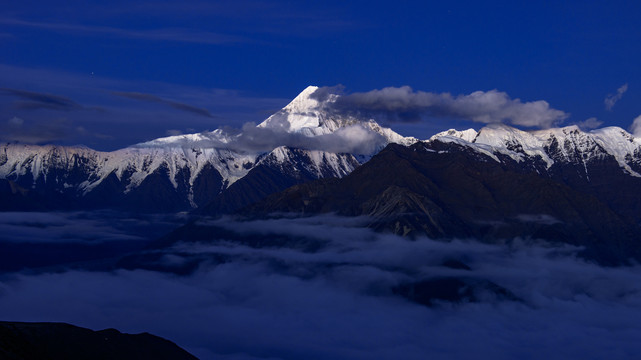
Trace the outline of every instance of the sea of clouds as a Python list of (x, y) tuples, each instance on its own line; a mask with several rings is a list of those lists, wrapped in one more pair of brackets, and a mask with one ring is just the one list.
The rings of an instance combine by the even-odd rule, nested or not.
[[(0, 319), (14, 321), (60, 321), (94, 329), (115, 328), (128, 333), (149, 332), (171, 340), (202, 359), (478, 359), (541, 359), (620, 359), (635, 358), (641, 347), (641, 267), (604, 268), (576, 257), (578, 249), (514, 240), (502, 245), (482, 244), (471, 239), (435, 241), (426, 238), (414, 240), (374, 232), (364, 227), (368, 219), (321, 216), (314, 217), (247, 220), (224, 218), (200, 223), (244, 236), (289, 236), (296, 241), (273, 247), (268, 241), (259, 246), (222, 238), (196, 242), (185, 237), (167, 247), (144, 250), (155, 255), (156, 271), (147, 266), (128, 268), (96, 268), (62, 265), (44, 270), (6, 271), (0, 275)], [(487, 280), (512, 292), (518, 301), (488, 297), (479, 302), (439, 303), (430, 307), (404, 299), (391, 289), (399, 285), (441, 277), (460, 277)], [(113, 232), (114, 236), (101, 238), (101, 244), (122, 242), (128, 219), (99, 221), (100, 215), (82, 222), (76, 213), (61, 213), (44, 218), (48, 225), (78, 223), (83, 226), (77, 238), (55, 236), (51, 241), (81, 244), (93, 229), (102, 234)], [(12, 223), (14, 233), (19, 233), (17, 213), (0, 215), (0, 226)], [(147, 241), (141, 226), (131, 228), (130, 241)], [(186, 275), (171, 270), (196, 259), (198, 265)], [(0, 235), (0, 242), (28, 242), (24, 237)], [(466, 264), (471, 270), (442, 266), (449, 259)], [(23, 231), (33, 231), (34, 223), (23, 222)]]

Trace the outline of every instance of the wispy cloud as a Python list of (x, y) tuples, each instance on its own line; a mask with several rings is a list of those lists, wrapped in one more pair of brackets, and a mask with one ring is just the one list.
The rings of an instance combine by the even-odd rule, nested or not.
[(67, 97), (58, 95), (16, 89), (4, 88), (0, 88), (0, 94), (17, 98), (21, 100), (14, 102), (14, 106), (19, 109), (47, 109), (52, 110), (67, 111), (83, 109), (84, 107)]
[(141, 240), (140, 236), (130, 234), (117, 226), (122, 226), (120, 219), (111, 219), (113, 223), (100, 218), (99, 214), (76, 212), (78, 213), (32, 212), (27, 216), (20, 212), (2, 212), (0, 216), (0, 237), (1, 241), (16, 243), (50, 243), (54, 244), (71, 243), (98, 243), (110, 241), (124, 241)]
[(236, 31), (255, 34), (259, 33), (284, 36), (303, 37), (316, 37), (331, 33), (337, 33), (363, 25), (358, 25), (353, 18), (347, 18), (343, 12), (330, 4), (318, 4), (306, 3), (304, 7), (297, 3), (278, 1), (257, 1), (251, 0), (242, 2), (221, 0), (222, 1), (166, 2), (143, 2), (114, 7), (110, 6), (103, 9), (102, 14), (142, 16), (163, 19), (168, 17), (199, 21), (206, 19), (213, 24), (222, 20), (234, 19), (231, 23), (226, 23), (226, 31)]
[(147, 102), (157, 103), (166, 105), (178, 110), (187, 112), (207, 117), (213, 118), (214, 116), (206, 109), (175, 101), (162, 98), (155, 95), (143, 93), (135, 92), (112, 92), (112, 94), (116, 96), (123, 97), (135, 100)]
[(139, 30), (121, 28), (104, 26), (92, 26), (76, 24), (59, 23), (41, 22), (7, 18), (0, 18), (0, 24), (16, 26), (36, 28), (61, 32), (71, 32), (78, 35), (99, 34), (119, 37), (123, 38), (162, 41), (166, 41), (207, 44), (223, 44), (253, 42), (252, 40), (242, 36), (225, 34), (205, 31), (189, 28), (166, 28)]
[(75, 134), (79, 130), (72, 126), (72, 122), (65, 118), (36, 120), (30, 121), (26, 121), (19, 117), (15, 116), (5, 122), (0, 122), (0, 140), (10, 142), (18, 142), (32, 144), (40, 144), (49, 143), (65, 139)]
[(622, 97), (624, 93), (628, 90), (628, 84), (626, 83), (617, 89), (617, 92), (613, 94), (608, 94), (604, 100), (604, 103), (607, 110), (610, 111), (615, 105)]
[(630, 129), (632, 133), (635, 137), (641, 137), (641, 115), (640, 115), (634, 119)]
[(583, 121), (575, 123), (578, 126), (582, 129), (587, 130), (594, 129), (599, 127), (604, 123), (595, 117), (591, 117)]

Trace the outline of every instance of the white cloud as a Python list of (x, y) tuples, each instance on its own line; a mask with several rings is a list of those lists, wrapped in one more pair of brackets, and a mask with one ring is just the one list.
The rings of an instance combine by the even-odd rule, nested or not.
[(581, 129), (586, 130), (594, 129), (600, 127), (603, 123), (604, 122), (600, 121), (595, 117), (591, 117), (581, 122), (577, 122), (576, 125), (580, 127)]
[(418, 121), (423, 116), (428, 116), (463, 119), (483, 123), (509, 123), (515, 125), (530, 127), (548, 128), (557, 125), (570, 115), (562, 111), (554, 109), (544, 100), (529, 102), (522, 102), (519, 98), (512, 99), (507, 93), (496, 90), (484, 91), (477, 91), (467, 95), (454, 96), (448, 93), (435, 93), (419, 91), (415, 91), (408, 86), (398, 87), (389, 87), (364, 93), (355, 93), (339, 97), (334, 106), (337, 111), (349, 113), (362, 113), (366, 115), (384, 115), (393, 121)]
[(174, 129), (169, 129), (171, 130), (167, 130), (166, 133), (169, 136), (176, 136), (181, 135), (184, 133), (180, 130)]
[[(243, 125), (242, 129), (225, 128), (225, 132), (230, 136), (222, 142), (217, 134), (201, 133), (201, 138), (207, 139), (196, 141), (186, 140), (182, 145), (204, 148), (222, 148), (244, 153), (268, 152), (281, 146), (310, 150), (319, 150), (334, 153), (373, 154), (387, 143), (385, 138), (374, 131), (359, 124), (342, 127), (331, 133), (314, 136), (307, 136), (298, 132), (288, 132), (289, 123), (284, 123), (285, 127), (258, 127), (252, 122)], [(153, 146), (153, 141), (140, 146)], [(166, 146), (161, 143), (157, 146)]]
[(632, 124), (630, 128), (632, 134), (636, 137), (641, 137), (641, 115), (640, 115), (634, 119)]
[(608, 94), (604, 100), (604, 103), (607, 110), (611, 110), (617, 102), (621, 99), (623, 95), (628, 89), (628, 84), (626, 83), (617, 89), (617, 92), (614, 94)]

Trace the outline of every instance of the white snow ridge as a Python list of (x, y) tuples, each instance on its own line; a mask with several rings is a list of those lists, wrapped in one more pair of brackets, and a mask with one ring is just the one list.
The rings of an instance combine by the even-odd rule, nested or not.
[[(632, 169), (631, 164), (641, 162), (641, 138), (636, 138), (621, 128), (615, 127), (602, 128), (584, 132), (574, 125), (561, 128), (555, 128), (533, 131), (524, 131), (502, 124), (491, 124), (476, 132), (472, 129), (459, 131), (453, 129), (434, 135), (429, 141), (437, 140), (447, 142), (455, 142), (485, 154), (501, 154), (506, 155), (518, 162), (539, 157), (549, 169), (555, 162), (566, 163), (580, 163), (587, 167), (588, 162), (606, 156), (613, 156), (625, 173), (637, 177), (641, 175)], [(495, 160), (499, 161), (496, 156), (492, 156)]]

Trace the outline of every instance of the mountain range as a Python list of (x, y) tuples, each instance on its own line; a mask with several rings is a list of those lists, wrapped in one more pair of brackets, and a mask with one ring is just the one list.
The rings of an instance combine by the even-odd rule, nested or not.
[(342, 215), (370, 217), (370, 227), (409, 236), (422, 235), (438, 238), (465, 237), (494, 241), (508, 238), (542, 239), (585, 247), (585, 253), (601, 262), (612, 263), (641, 258), (637, 239), (641, 238), (641, 141), (621, 128), (609, 127), (585, 132), (576, 126), (528, 131), (501, 124), (490, 124), (478, 130), (448, 130), (423, 141), (410, 137), (404, 137), (370, 119), (331, 112), (331, 105), (340, 95), (318, 96), (319, 88), (310, 86), (285, 107), (256, 126), (245, 126), (240, 130), (221, 130), (161, 138), (112, 152), (101, 152), (81, 147), (44, 146), (5, 144), (0, 149), (0, 193), (3, 199), (2, 210), (111, 208), (155, 212), (192, 210), (204, 216), (238, 212), (251, 216), (264, 216), (278, 211), (308, 215), (331, 212)]

